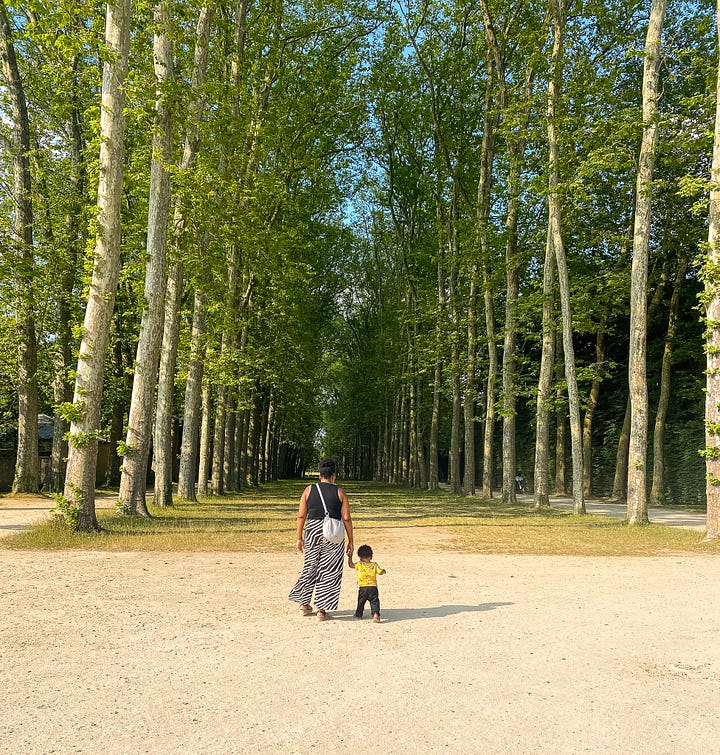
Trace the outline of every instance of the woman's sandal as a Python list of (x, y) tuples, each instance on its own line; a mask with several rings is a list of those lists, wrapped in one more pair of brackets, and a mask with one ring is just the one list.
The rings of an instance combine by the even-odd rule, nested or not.
[(327, 619), (327, 615), (326, 611), (322, 610), (318, 610), (317, 613), (317, 617), (319, 621), (323, 621)]
[(301, 605), (300, 607), (300, 611), (303, 616), (308, 616), (313, 614), (314, 613), (314, 609), (309, 605)]

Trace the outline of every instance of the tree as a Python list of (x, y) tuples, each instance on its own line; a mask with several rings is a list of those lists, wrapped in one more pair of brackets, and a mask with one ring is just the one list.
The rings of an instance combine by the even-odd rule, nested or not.
[(13, 124), (11, 148), (13, 173), (14, 218), (13, 237), (18, 339), (18, 430), (16, 464), (13, 492), (37, 492), (38, 488), (37, 351), (35, 319), (33, 309), (34, 299), (33, 216), (30, 162), (30, 127), (25, 92), (14, 47), (12, 31), (4, 0), (0, 4), (0, 56), (2, 60), (2, 72), (9, 89)]
[(666, 0), (653, 0), (646, 38), (643, 78), (643, 135), (638, 165), (633, 246), (630, 325), (629, 386), (631, 405), (630, 440), (629, 446), (627, 511), (629, 524), (644, 524), (648, 523), (646, 479), (648, 411), (646, 371), (648, 249), (650, 231), (652, 183), (659, 116), (658, 111), (661, 31), (666, 9)]
[(95, 511), (95, 482), (105, 360), (120, 268), (120, 212), (123, 185), (125, 120), (123, 110), (125, 103), (124, 84), (127, 76), (130, 35), (130, 0), (113, 0), (107, 4), (105, 35), (108, 57), (103, 66), (100, 155), (99, 161), (100, 173), (97, 200), (97, 230), (93, 260), (93, 272), (87, 304), (79, 356), (73, 403), (66, 411), (70, 422), (69, 441), (70, 445), (64, 492), (65, 500), (78, 509), (76, 528), (85, 532), (98, 529)]
[(169, 26), (173, 5), (172, 0), (159, 0), (154, 9), (155, 24), (153, 53), (157, 87), (156, 109), (153, 132), (146, 250), (147, 256), (144, 293), (145, 307), (143, 311), (136, 357), (127, 435), (122, 454), (124, 458), (119, 492), (118, 503), (126, 513), (149, 516), (145, 500), (147, 467), (154, 410), (159, 354), (162, 340), (166, 278), (166, 264), (168, 217), (171, 197), (170, 188), (170, 167), (172, 159), (173, 135), (172, 102), (167, 93), (174, 80), (174, 53)]
[[(719, 67), (716, 82), (716, 107), (712, 156), (707, 259), (703, 269), (706, 328), (706, 390), (705, 423), (706, 445), (704, 452), (706, 463), (706, 495), (707, 507), (705, 540), (720, 539), (720, 71)], [(720, 43), (720, 0), (716, 4), (716, 21), (719, 47)]]

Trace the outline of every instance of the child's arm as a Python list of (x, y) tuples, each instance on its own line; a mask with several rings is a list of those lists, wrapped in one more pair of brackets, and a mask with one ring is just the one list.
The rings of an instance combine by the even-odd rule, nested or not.
[(378, 575), (382, 575), (386, 574), (386, 570), (383, 568), (379, 567), (379, 565), (377, 565), (377, 573)]
[(353, 568), (355, 567), (355, 563), (353, 561), (352, 555), (350, 552), (347, 557), (348, 566), (351, 568)]

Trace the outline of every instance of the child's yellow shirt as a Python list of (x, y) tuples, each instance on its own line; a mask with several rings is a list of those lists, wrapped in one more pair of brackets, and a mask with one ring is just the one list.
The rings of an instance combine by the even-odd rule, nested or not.
[(357, 583), (359, 587), (377, 586), (377, 575), (383, 571), (376, 562), (358, 562), (354, 564), (357, 574)]

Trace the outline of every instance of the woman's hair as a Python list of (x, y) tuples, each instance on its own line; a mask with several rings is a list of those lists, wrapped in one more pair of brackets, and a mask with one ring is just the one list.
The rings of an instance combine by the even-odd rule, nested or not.
[(329, 479), (331, 477), (336, 473), (336, 464), (333, 458), (323, 458), (319, 463), (319, 474), (321, 478)]
[(359, 558), (372, 558), (373, 554), (372, 548), (368, 545), (361, 545), (358, 549), (357, 554)]

